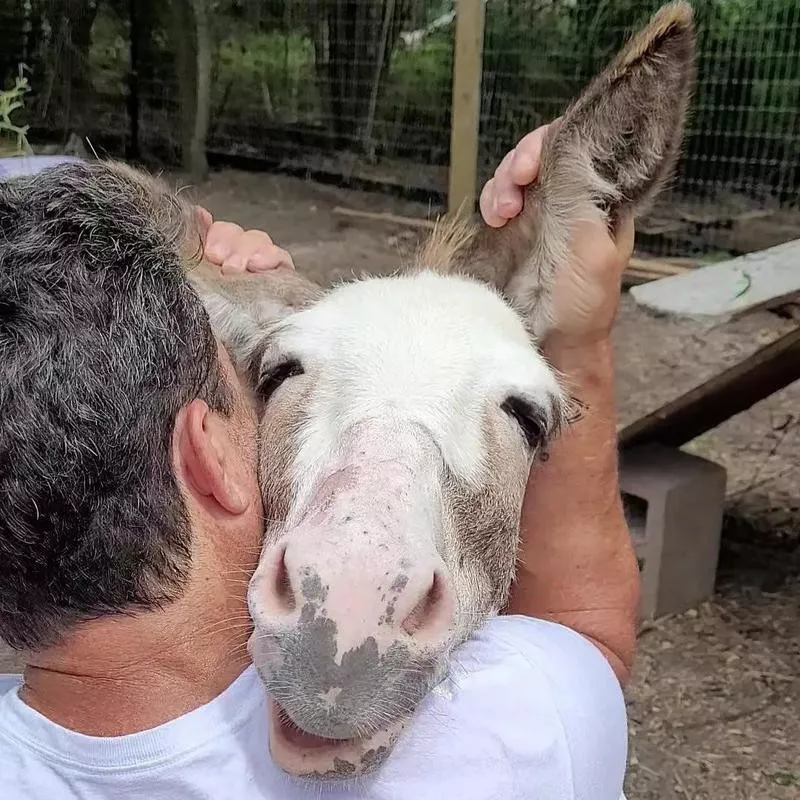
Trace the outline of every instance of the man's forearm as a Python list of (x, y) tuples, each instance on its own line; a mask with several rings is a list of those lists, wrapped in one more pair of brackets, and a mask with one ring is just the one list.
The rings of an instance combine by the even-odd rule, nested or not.
[(522, 541), (517, 578), (508, 611), (548, 619), (564, 624), (593, 640), (605, 653), (621, 681), (627, 680), (635, 648), (635, 623), (638, 594), (638, 570), (621, 503), (617, 467), (616, 417), (614, 407), (611, 343), (604, 341), (585, 346), (552, 348), (547, 354), (554, 365), (567, 376), (570, 389), (584, 406), (582, 418), (569, 426), (551, 447), (547, 461), (535, 467), (526, 495), (522, 515)]

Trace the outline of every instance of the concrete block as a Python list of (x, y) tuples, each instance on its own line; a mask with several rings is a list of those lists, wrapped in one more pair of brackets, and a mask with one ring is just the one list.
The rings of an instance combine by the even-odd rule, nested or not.
[(718, 559), (726, 489), (726, 471), (720, 465), (676, 449), (653, 445), (646, 445), (622, 452), (620, 462), (620, 480), (626, 514), (639, 561), (642, 586), (640, 616), (645, 619), (686, 611), (713, 595)]

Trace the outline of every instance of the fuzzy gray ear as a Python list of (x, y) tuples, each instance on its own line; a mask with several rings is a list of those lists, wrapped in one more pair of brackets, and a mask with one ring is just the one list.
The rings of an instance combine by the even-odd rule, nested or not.
[[(567, 110), (558, 124), (551, 127), (543, 147), (539, 181), (527, 190), (522, 214), (499, 230), (483, 226), (468, 236), (459, 221), (433, 236), (435, 252), (449, 252), (447, 268), (458, 269), (495, 285), (527, 315), (533, 332), (541, 338), (553, 324), (548, 298), (556, 267), (570, 259), (570, 241), (577, 222), (588, 219), (601, 219), (611, 224), (623, 214), (639, 214), (671, 177), (680, 147), (693, 76), (694, 46), (693, 13), (688, 3), (680, 2), (664, 6)], [(435, 246), (449, 236), (450, 247)]]
[(266, 333), (275, 323), (312, 304), (323, 295), (322, 289), (292, 270), (280, 269), (268, 275), (248, 274), (233, 276), (222, 276), (217, 268), (202, 264), (189, 274), (189, 279), (204, 305), (216, 334), (233, 356), (237, 367), (243, 375), (249, 375), (252, 361)]

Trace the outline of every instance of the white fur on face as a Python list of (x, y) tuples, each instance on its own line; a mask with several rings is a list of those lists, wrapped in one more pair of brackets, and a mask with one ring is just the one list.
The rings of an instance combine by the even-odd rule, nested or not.
[(294, 508), (303, 508), (314, 492), (346, 431), (365, 420), (386, 420), (387, 416), (427, 430), (452, 474), (478, 489), (484, 476), (487, 458), (485, 435), (487, 406), (501, 416), (500, 405), (511, 395), (520, 396), (549, 413), (553, 400), (562, 394), (552, 371), (534, 348), (519, 316), (498, 296), (484, 286), (467, 279), (426, 272), (415, 275), (355, 282), (338, 288), (313, 307), (292, 317), (279, 337), (277, 350), (300, 360), (312, 384), (304, 427), (298, 432), (299, 448), (293, 468)]

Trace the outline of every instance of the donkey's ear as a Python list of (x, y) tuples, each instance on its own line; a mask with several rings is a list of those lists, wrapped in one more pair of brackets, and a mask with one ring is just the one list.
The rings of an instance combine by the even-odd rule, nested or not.
[(280, 269), (267, 276), (252, 274), (223, 277), (215, 266), (201, 265), (188, 274), (190, 281), (202, 301), (217, 336), (229, 350), (242, 374), (249, 377), (254, 356), (258, 353), (264, 337), (272, 326), (294, 313), (313, 304), (323, 293), (321, 288), (292, 270)]
[(692, 9), (687, 3), (679, 2), (663, 7), (644, 30), (639, 32), (569, 108), (543, 154), (543, 181), (556, 182), (565, 177), (585, 176), (588, 180), (593, 198), (602, 210), (619, 213), (627, 205), (634, 213), (642, 211), (671, 175), (679, 151), (692, 83), (694, 60), (694, 34)]
[(450, 265), (494, 284), (528, 316), (533, 333), (541, 337), (553, 323), (548, 301), (555, 269), (570, 258), (570, 242), (577, 222), (595, 218), (611, 224), (623, 214), (638, 214), (670, 178), (678, 154), (692, 84), (694, 41), (692, 10), (688, 4), (681, 2), (664, 6), (645, 29), (632, 38), (615, 60), (596, 78), (550, 130), (543, 147), (539, 181), (527, 190), (522, 214), (499, 230), (484, 227), (468, 239), (459, 237), (461, 243)]

